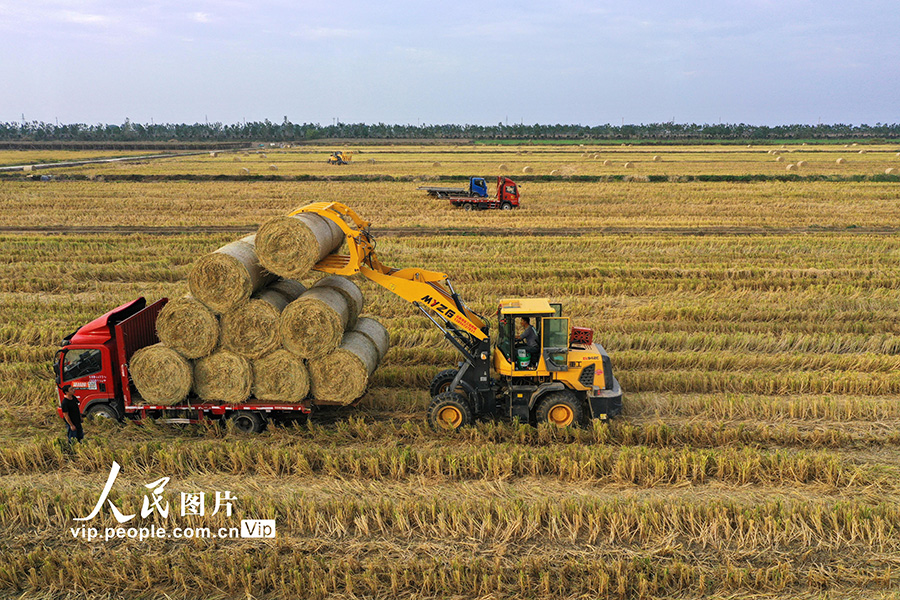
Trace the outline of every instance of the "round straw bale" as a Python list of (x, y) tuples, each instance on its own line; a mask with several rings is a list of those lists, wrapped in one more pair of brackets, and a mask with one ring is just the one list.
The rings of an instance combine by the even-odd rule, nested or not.
[(252, 392), (256, 399), (265, 401), (288, 402), (296, 403), (305, 399), (309, 391), (309, 375), (308, 370), (302, 359), (287, 350), (280, 349), (264, 357), (251, 361), (253, 377)]
[(252, 371), (250, 361), (245, 358), (227, 350), (220, 350), (210, 355), (194, 362), (194, 391), (203, 401), (221, 401), (233, 404), (243, 402), (250, 396), (252, 379)]
[(27, 165), (23, 167), (23, 172), (30, 172), (33, 170), (33, 166), (31, 165)]
[(362, 311), (364, 303), (364, 298), (362, 293), (357, 285), (347, 278), (335, 275), (330, 275), (319, 280), (311, 287), (330, 287), (335, 289), (343, 295), (347, 301), (350, 310), (346, 329), (352, 329), (356, 326), (357, 319)]
[(600, 155), (596, 153), (591, 156), (592, 159), (597, 159), (601, 156)]
[(555, 176), (559, 175), (559, 170), (554, 170), (556, 169), (552, 170), (551, 169), (550, 176)]
[(218, 344), (219, 334), (219, 322), (214, 312), (205, 305), (189, 295), (188, 295), (168, 302), (160, 313), (156, 323), (157, 334), (162, 343), (175, 350), (187, 359), (195, 359), (212, 353)]
[(889, 168), (885, 169), (885, 174), (889, 175), (893, 175), (897, 173), (897, 169), (895, 168)]
[(655, 162), (659, 162), (661, 161), (661, 157), (657, 155), (654, 155), (652, 159)]
[(354, 330), (366, 335), (373, 343), (378, 353), (378, 363), (381, 363), (390, 347), (390, 339), (388, 331), (380, 322), (373, 318), (369, 317), (360, 317)]
[(144, 402), (148, 404), (170, 405), (178, 403), (185, 399), (190, 391), (192, 383), (192, 371), (190, 362), (173, 349), (159, 343), (141, 349), (134, 353), (129, 362), (129, 371), (132, 379)]
[(441, 163), (439, 162), (433, 162), (433, 167), (440, 167), (441, 165)]
[(796, 169), (795, 163), (794, 165), (793, 163), (787, 165), (786, 168), (787, 171), (792, 171)]
[(280, 342), (277, 332), (278, 323), (280, 315), (289, 302), (284, 295), (267, 287), (257, 293), (247, 302), (222, 316), (221, 327), (222, 347), (248, 358), (259, 358), (277, 349)]
[(244, 175), (249, 175), (250, 173), (250, 169), (245, 167), (241, 169), (241, 173)]
[(836, 164), (840, 165), (841, 164), (845, 164), (846, 160), (842, 157), (839, 158), (835, 160)]
[(212, 151), (210, 152), (209, 153), (210, 157), (216, 157), (218, 156), (218, 152)]
[(797, 168), (798, 167), (801, 168), (807, 166), (807, 161), (801, 160), (796, 163)]
[(523, 173), (529, 173), (533, 172), (533, 168), (530, 166), (524, 166), (522, 170)]
[(196, 261), (189, 276), (189, 287), (194, 297), (216, 312), (223, 313), (233, 309), (249, 299), (254, 292), (274, 280), (275, 276), (264, 269), (260, 264), (254, 245), (255, 235), (250, 235), (202, 257)]
[(283, 277), (295, 279), (303, 276), (318, 262), (338, 248), (344, 239), (343, 232), (337, 224), (314, 213), (302, 213), (298, 215), (276, 217), (265, 222), (258, 230), (256, 244), (261, 264), (270, 271)]
[(301, 282), (290, 279), (281, 279), (269, 285), (266, 289), (272, 290), (281, 294), (289, 303), (296, 299), (308, 289)]
[(624, 165), (624, 168), (633, 168), (634, 166), (634, 164), (630, 162), (626, 162)]
[(776, 162), (783, 162), (784, 158), (781, 156), (777, 156), (775, 159)]
[(350, 308), (349, 303), (342, 293), (331, 287), (313, 287), (287, 306), (279, 319), (278, 330), (283, 347), (301, 357), (309, 359), (326, 355), (339, 345), (350, 316)]
[[(502, 163), (501, 163), (498, 168), (498, 170), (503, 171), (507, 170), (508, 168), (506, 164)], [(900, 153), (897, 154), (900, 155)]]
[(233, 162), (242, 162), (240, 158), (236, 156), (234, 157), (233, 158)]
[(351, 331), (346, 333), (339, 347), (328, 355), (309, 360), (310, 387), (313, 397), (320, 401), (345, 405), (350, 403), (364, 394), (370, 376), (377, 366), (378, 351), (372, 341), (365, 335), (357, 331)]
[(866, 150), (859, 150), (858, 153), (861, 154), (865, 154), (866, 152)]
[(602, 165), (604, 166), (608, 166), (610, 162), (608, 159), (607, 159), (603, 161)]

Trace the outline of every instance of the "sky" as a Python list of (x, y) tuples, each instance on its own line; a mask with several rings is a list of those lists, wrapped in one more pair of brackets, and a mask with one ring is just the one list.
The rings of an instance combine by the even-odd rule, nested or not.
[(565, 1), (347, 1), (139, 0), (0, 0), (0, 122), (33, 121), (68, 123), (184, 123), (262, 121), (303, 123), (474, 124), (520, 123), (533, 124), (746, 123), (755, 125), (897, 123), (900, 104), (900, 8), (895, 0), (831, 0)]

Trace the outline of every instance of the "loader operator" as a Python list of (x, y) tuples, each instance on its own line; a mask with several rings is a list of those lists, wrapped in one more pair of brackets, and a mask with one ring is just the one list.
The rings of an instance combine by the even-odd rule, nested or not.
[(530, 317), (521, 317), (521, 322), (523, 329), (522, 333), (516, 336), (516, 341), (529, 352), (532, 363), (538, 351), (538, 344), (536, 331), (530, 323)]

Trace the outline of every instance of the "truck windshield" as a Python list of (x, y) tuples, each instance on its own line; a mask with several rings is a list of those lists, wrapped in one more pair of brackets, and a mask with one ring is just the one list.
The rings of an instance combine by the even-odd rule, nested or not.
[(96, 373), (100, 372), (102, 368), (102, 355), (100, 349), (71, 349), (64, 354), (62, 362), (62, 369), (63, 381), (65, 382)]

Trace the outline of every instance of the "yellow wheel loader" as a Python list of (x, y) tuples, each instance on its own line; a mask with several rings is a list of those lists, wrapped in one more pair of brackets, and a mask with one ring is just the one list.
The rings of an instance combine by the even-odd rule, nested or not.
[[(427, 419), (433, 428), (454, 430), (483, 418), (503, 417), (527, 423), (547, 422), (560, 427), (582, 425), (589, 419), (606, 419), (620, 414), (622, 407), (622, 391), (613, 373), (610, 359), (603, 347), (592, 340), (592, 330), (571, 326), (560, 305), (543, 298), (503, 298), (498, 302), (496, 344), (492, 344), (488, 320), (468, 307), (453, 288), (446, 274), (417, 268), (395, 269), (383, 265), (377, 257), (369, 223), (344, 204), (321, 202), (303, 207), (290, 214), (315, 213), (336, 223), (346, 235), (349, 255), (330, 254), (314, 267), (317, 271), (346, 276), (360, 274), (411, 303), (425, 315), (463, 356), (457, 367), (442, 371), (435, 376), (430, 385), (431, 400)], [(516, 336), (516, 318), (523, 324), (527, 321), (532, 331)]]

